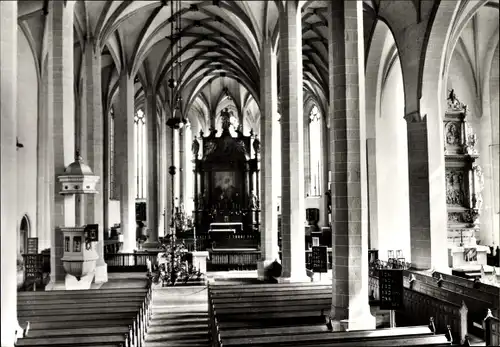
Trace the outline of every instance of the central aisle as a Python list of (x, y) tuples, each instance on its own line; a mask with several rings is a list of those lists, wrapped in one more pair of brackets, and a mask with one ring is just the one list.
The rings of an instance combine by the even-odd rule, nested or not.
[(208, 311), (207, 290), (205, 286), (188, 286), (186, 287), (158, 287), (153, 289), (152, 315), (146, 338), (145, 347), (162, 347), (166, 346), (173, 347), (202, 347), (210, 346), (208, 330)]

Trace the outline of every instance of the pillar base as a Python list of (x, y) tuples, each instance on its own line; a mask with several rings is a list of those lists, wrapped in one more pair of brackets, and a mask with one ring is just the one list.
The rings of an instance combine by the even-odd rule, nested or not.
[(336, 320), (332, 320), (332, 331), (344, 331), (367, 330), (372, 330), (376, 329), (376, 318), (371, 313), (369, 305), (366, 305), (366, 309), (361, 310), (364, 312), (356, 314), (349, 314), (349, 319)]
[(97, 264), (96, 266), (94, 282), (98, 284), (102, 283), (106, 283), (108, 280), (108, 276), (107, 265), (104, 261), (103, 264)]
[(267, 280), (269, 279), (266, 273), (269, 267), (275, 260), (263, 260), (257, 262), (257, 268), (258, 280), (263, 281)]
[(312, 282), (312, 278), (306, 275), (308, 274), (304, 273), (303, 275), (298, 275), (287, 277), (281, 277), (277, 278), (278, 283), (285, 283), (283, 284), (290, 283), (310, 283)]

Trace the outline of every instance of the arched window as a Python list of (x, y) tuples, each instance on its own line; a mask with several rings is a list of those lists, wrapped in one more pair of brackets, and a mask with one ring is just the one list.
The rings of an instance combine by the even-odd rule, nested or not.
[(147, 151), (146, 134), (145, 115), (143, 111), (140, 109), (136, 111), (134, 118), (134, 151), (136, 158), (135, 163), (136, 193), (136, 199), (143, 200), (141, 199), (146, 199), (146, 186), (147, 182), (146, 177), (146, 165)]
[(322, 134), (321, 129), (321, 116), (318, 108), (315, 104), (312, 109), (309, 116), (309, 140), (310, 156), (309, 154), (310, 162), (310, 178), (311, 180), (309, 196), (316, 196), (321, 195), (321, 156), (323, 152), (321, 146), (321, 138)]

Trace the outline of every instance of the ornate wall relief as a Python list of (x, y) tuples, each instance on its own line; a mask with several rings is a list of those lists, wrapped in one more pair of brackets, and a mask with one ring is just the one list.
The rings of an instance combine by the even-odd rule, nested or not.
[(460, 126), (459, 122), (447, 122), (445, 126), (445, 142), (447, 146), (456, 146), (460, 145), (461, 141), (461, 135)]
[(464, 196), (465, 198), (464, 189), (464, 175), (462, 171), (456, 170), (447, 170), (446, 175), (446, 201), (448, 205), (463, 206), (465, 201)]
[(451, 244), (464, 245), (464, 237), (474, 236), (479, 230), (479, 217), (482, 204), (482, 192), (483, 181), (481, 167), (475, 162), (479, 157), (477, 150), (477, 137), (472, 128), (466, 120), (468, 115), (467, 107), (459, 101), (453, 90), (450, 90), (447, 101), (447, 108), (444, 119), (443, 136), (445, 147), (445, 159), (446, 201), (448, 209), (448, 239)]

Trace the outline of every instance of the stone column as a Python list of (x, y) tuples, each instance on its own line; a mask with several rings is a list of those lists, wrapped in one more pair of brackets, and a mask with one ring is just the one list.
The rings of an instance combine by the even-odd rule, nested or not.
[(99, 258), (96, 264), (96, 270), (95, 283), (102, 283), (107, 282), (108, 278), (107, 273), (107, 265), (104, 260), (104, 231), (105, 227), (104, 218), (104, 182), (106, 178), (104, 172), (104, 124), (101, 85), (101, 56), (99, 47), (96, 47), (95, 41), (91, 38), (87, 38), (84, 49), (85, 78), (84, 81), (84, 100), (86, 119), (86, 124), (82, 124), (82, 128), (87, 128), (86, 137), (82, 140), (82, 144), (86, 138), (87, 145), (86, 155), (84, 158), (93, 171), (100, 179), (96, 186), (97, 194), (87, 196), (86, 217), (85, 224), (99, 224), (97, 251)]
[(182, 203), (185, 207), (185, 196), (186, 192), (185, 181), (185, 137), (186, 126), (182, 127), (184, 128), (179, 129), (178, 134), (179, 134), (178, 139), (178, 164), (179, 162), (178, 171), (179, 191), (178, 195), (179, 199), (179, 207)]
[(368, 256), (366, 162), (365, 135), (363, 18), (362, 1), (335, 1), (329, 3), (329, 64), (330, 104), (330, 139), (333, 152), (331, 161), (332, 181), (332, 207), (333, 219), (332, 251), (333, 265), (332, 282), (333, 286), (331, 315), (334, 330), (358, 330), (375, 328), (375, 318), (371, 316), (368, 301)]
[(120, 187), (120, 230), (123, 236), (123, 253), (132, 252), (136, 245), (136, 226), (135, 209), (136, 185), (134, 173), (135, 164), (134, 145), (134, 87), (133, 76), (129, 76), (126, 71), (122, 71), (119, 83), (119, 98), (118, 109), (115, 115), (115, 142), (116, 140), (115, 152), (117, 160), (115, 164), (116, 170), (116, 179), (119, 183)]
[(64, 173), (66, 167), (75, 160), (74, 89), (73, 31), (74, 7), (75, 1), (67, 2), (49, 2), (49, 12), (51, 28), (51, 33), (49, 42), (48, 69), (49, 82), (47, 95), (49, 106), (48, 112), (53, 114), (53, 133), (49, 140), (53, 148), (53, 173), (54, 183), (52, 192), (54, 204), (53, 216), (55, 229), (51, 238), (51, 278), (46, 290), (59, 289), (64, 289), (65, 272), (61, 259), (63, 255), (63, 234), (57, 227), (68, 226), (75, 226), (75, 195), (59, 195), (60, 187), (57, 177)]
[(265, 279), (265, 270), (274, 260), (278, 259), (278, 244), (277, 213), (276, 209), (277, 203), (278, 186), (273, 185), (273, 178), (276, 174), (273, 164), (273, 157), (277, 157), (278, 148), (273, 143), (273, 127), (277, 127), (277, 69), (276, 54), (272, 49), (272, 39), (268, 36), (264, 41), (261, 53), (261, 88), (260, 92), (261, 106), (261, 118), (260, 122), (261, 144), (261, 170), (260, 193), (261, 215), (260, 233), (261, 237), (260, 244), (261, 256), (261, 260), (258, 264), (258, 278), (261, 280)]
[(303, 116), (304, 120), (303, 134), (304, 148), (303, 154), (304, 158), (304, 188), (306, 196), (310, 196), (313, 184), (311, 178), (311, 151), (310, 147), (309, 114)]
[[(76, 83), (80, 83), (80, 92), (75, 99), (75, 147), (83, 159), (87, 162), (87, 107), (86, 103), (87, 97), (87, 89), (86, 91), (87, 77), (85, 71), (82, 75), (81, 80)], [(85, 194), (77, 194), (75, 197), (75, 203), (76, 207), (75, 212), (75, 225), (80, 226), (84, 225), (86, 221), (86, 215), (85, 217), (87, 201)]]
[(166, 182), (167, 175), (166, 156), (166, 125), (163, 119), (160, 124), (160, 135), (159, 158), (159, 174), (160, 178), (159, 183), (159, 196), (158, 196), (160, 208), (159, 209), (159, 221), (158, 230), (159, 236), (164, 236), (165, 234), (166, 200), (166, 188), (167, 190)]
[(304, 191), (303, 122), (302, 47), (301, 18), (301, 12), (297, 1), (287, 1), (284, 5), (284, 12), (280, 13), (280, 70), (281, 104), (282, 164), (282, 195), (281, 199), (282, 213), (282, 281), (301, 281), (306, 280), (305, 255), (305, 201)]
[[(410, 208), (410, 227), (411, 259), (412, 265), (418, 269), (430, 269), (432, 265), (432, 260), (430, 214), (430, 204), (428, 146), (428, 134), (426, 117), (421, 117), (417, 111), (406, 116), (407, 126), (409, 186)], [(445, 242), (441, 247), (447, 247)]]
[(50, 248), (51, 232), (51, 210), (50, 193), (51, 169), (50, 154), (52, 150), (49, 146), (49, 131), (52, 131), (52, 124), (49, 124), (52, 118), (47, 111), (47, 105), (48, 101), (46, 97), (48, 88), (49, 77), (45, 67), (42, 72), (41, 81), (38, 96), (38, 120), (37, 171), (37, 229), (39, 241), (39, 250)]
[(379, 249), (378, 234), (378, 214), (377, 191), (378, 191), (377, 184), (376, 138), (368, 138), (366, 142), (368, 169), (367, 167), (368, 175), (368, 185), (369, 191), (368, 195), (369, 201), (369, 249)]
[(328, 190), (328, 184), (329, 160), (328, 160), (331, 155), (329, 149), (330, 140), (329, 139), (329, 129), (327, 126), (325, 119), (326, 119), (326, 115), (322, 115), (322, 141), (321, 145), (322, 153), (322, 158), (323, 162), (321, 175), (322, 185), (322, 189), (320, 193), (322, 195), (321, 199), (322, 203), (322, 217), (323, 221), (322, 226), (325, 227), (330, 227), (329, 222), (328, 215), (329, 217), (328, 208), (328, 201), (326, 193)]
[(149, 89), (146, 92), (146, 111), (147, 143), (147, 195), (147, 228), (149, 231), (149, 237), (144, 247), (156, 246), (158, 243), (159, 224), (158, 207), (159, 203), (158, 196), (158, 147), (156, 101), (156, 91)]
[(176, 168), (176, 172), (174, 176), (174, 188), (173, 192), (174, 200), (174, 207), (178, 207), (180, 203), (180, 130), (174, 128), (173, 133), (173, 150), (172, 154), (173, 160), (173, 164)]
[[(16, 245), (18, 225), (17, 220), (17, 174), (16, 170), (17, 164), (16, 142), (17, 126), (16, 108), (17, 96), (17, 18), (18, 9), (16, 1), (1, 1), (0, 6), (0, 42), (1, 46), (0, 55), (0, 109), (1, 113), (0, 122), (1, 144), (0, 148), (1, 158), (0, 172), (1, 218), (1, 245)], [(21, 333), (17, 319), (17, 289), (16, 284), (17, 262), (17, 247), (3, 246), (1, 254), (1, 346), (13, 347), (16, 340), (16, 332)]]
[(165, 235), (170, 234), (170, 223), (174, 206), (173, 202), (175, 197), (174, 192), (175, 177), (172, 181), (172, 177), (169, 172), (169, 168), (174, 164), (174, 147), (173, 149), (174, 130), (167, 126), (166, 127), (166, 141), (165, 139), (166, 147), (166, 154), (165, 159), (166, 173), (165, 196), (165, 209), (166, 214)]

